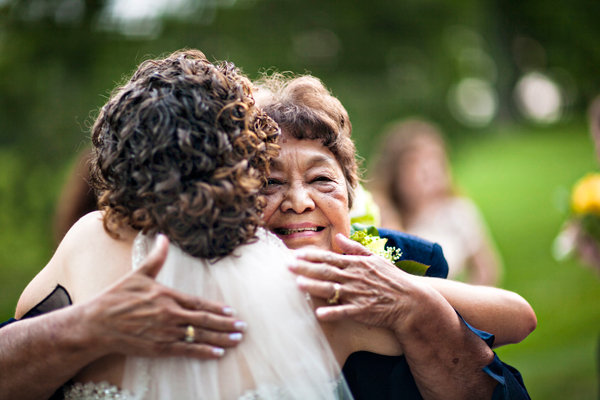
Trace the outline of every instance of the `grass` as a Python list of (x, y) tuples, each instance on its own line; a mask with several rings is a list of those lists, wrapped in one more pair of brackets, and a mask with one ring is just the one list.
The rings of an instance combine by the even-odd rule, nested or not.
[[(455, 176), (460, 187), (478, 203), (487, 221), (505, 264), (503, 287), (517, 291), (531, 303), (538, 315), (538, 328), (522, 343), (497, 349), (501, 358), (521, 371), (533, 399), (598, 399), (598, 349), (600, 330), (600, 274), (573, 261), (559, 263), (552, 258), (551, 245), (565, 218), (562, 206), (574, 181), (588, 171), (598, 168), (585, 125), (573, 123), (567, 126), (548, 128), (507, 128), (482, 136), (469, 138), (456, 145), (452, 154)], [(53, 247), (50, 230), (53, 207), (57, 192), (68, 166), (56, 169), (29, 168), (25, 158), (7, 150), (0, 150), (0, 302), (0, 319), (4, 320), (12, 315), (18, 296), (28, 282), (50, 257)]]
[(552, 243), (566, 218), (565, 209), (569, 191), (574, 181), (587, 172), (598, 169), (590, 140), (585, 125), (575, 125), (548, 129), (514, 130), (498, 133), (489, 138), (478, 138), (461, 146), (453, 153), (454, 172), (459, 184), (480, 206), (503, 257), (505, 268), (503, 287), (519, 292), (533, 305), (538, 318), (538, 328), (523, 343), (498, 349), (501, 358), (521, 371), (532, 398), (537, 399), (598, 399), (598, 347), (600, 335), (600, 272), (583, 266), (574, 260), (559, 263), (553, 259), (551, 252)]

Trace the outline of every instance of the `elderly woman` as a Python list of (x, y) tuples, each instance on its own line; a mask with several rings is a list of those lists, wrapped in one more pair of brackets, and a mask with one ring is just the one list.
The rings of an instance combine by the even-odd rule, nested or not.
[[(279, 125), (282, 130), (280, 154), (272, 163), (268, 184), (264, 191), (267, 201), (264, 218), (267, 226), (292, 249), (313, 248), (361, 256), (335, 255), (329, 252), (307, 250), (299, 255), (302, 260), (291, 269), (300, 275), (299, 286), (312, 295), (327, 301), (315, 311), (322, 321), (338, 321), (349, 318), (372, 327), (383, 327), (393, 331), (404, 352), (402, 356), (391, 357), (365, 352), (355, 353), (345, 362), (344, 373), (356, 398), (452, 398), (489, 398), (495, 385), (494, 399), (509, 394), (514, 398), (527, 397), (519, 375), (515, 375), (496, 358), (484, 342), (490, 336), (480, 331), (467, 332), (466, 326), (441, 294), (470, 321), (480, 328), (494, 332), (502, 344), (522, 340), (535, 326), (535, 316), (527, 303), (515, 294), (493, 288), (473, 287), (457, 283), (408, 275), (380, 257), (375, 256), (347, 240), (350, 231), (349, 212), (358, 180), (354, 145), (351, 139), (351, 126), (346, 110), (316, 78), (307, 76), (289, 80), (276, 76), (263, 82), (257, 96), (260, 105)], [(438, 247), (392, 231), (380, 230), (380, 234), (388, 239), (388, 243), (404, 249), (404, 256), (429, 264), (428, 275), (445, 277), (447, 268)], [(500, 369), (506, 379), (495, 376)]]

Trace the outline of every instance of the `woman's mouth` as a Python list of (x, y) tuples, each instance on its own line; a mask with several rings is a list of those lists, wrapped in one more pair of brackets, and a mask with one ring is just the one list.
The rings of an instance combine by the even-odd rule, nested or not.
[(298, 233), (307, 232), (318, 232), (322, 231), (325, 227), (308, 227), (304, 228), (275, 228), (273, 231), (278, 235), (290, 235)]

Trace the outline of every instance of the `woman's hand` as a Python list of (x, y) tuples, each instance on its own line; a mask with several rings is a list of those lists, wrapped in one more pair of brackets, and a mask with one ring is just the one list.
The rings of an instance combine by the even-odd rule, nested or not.
[(316, 308), (316, 314), (321, 321), (332, 321), (348, 318), (368, 325), (391, 329), (395, 331), (406, 325), (400, 323), (419, 307), (419, 299), (423, 296), (422, 288), (410, 279), (409, 275), (382, 257), (375, 255), (361, 245), (339, 234), (335, 238), (338, 247), (346, 254), (338, 254), (322, 250), (304, 249), (296, 252), (298, 262), (289, 269), (299, 275), (298, 282), (300, 288), (314, 297), (329, 300), (335, 298), (336, 288), (339, 292), (336, 304)]
[[(224, 353), (224, 348), (236, 346), (242, 338), (245, 323), (234, 318), (234, 311), (225, 305), (180, 293), (154, 281), (166, 259), (168, 248), (168, 240), (162, 235), (140, 268), (130, 273), (96, 297), (81, 305), (84, 311), (85, 324), (81, 326), (91, 345), (100, 341), (111, 351), (132, 355), (155, 357), (156, 356), (189, 356), (203, 359), (221, 357)], [(194, 342), (185, 340), (190, 324), (193, 328)]]
[[(482, 339), (467, 328), (447, 301), (434, 289), (417, 277), (405, 273), (386, 260), (371, 253), (366, 248), (338, 234), (335, 239), (345, 255), (319, 250), (303, 250), (298, 252), (298, 263), (289, 268), (297, 274), (300, 288), (315, 297), (327, 300), (337, 297), (338, 304), (316, 308), (317, 317), (324, 321), (334, 321), (347, 318), (366, 324), (392, 330), (402, 348), (412, 374), (424, 399), (444, 399), (491, 398), (493, 390), (497, 383), (483, 372), (483, 368), (492, 361), (494, 354)], [(336, 284), (339, 291), (339, 296), (335, 296)]]
[(472, 285), (444, 279), (409, 275), (382, 258), (375, 255), (359, 244), (338, 234), (338, 244), (348, 256), (324, 251), (304, 250), (298, 252), (299, 263), (290, 269), (300, 275), (298, 279), (300, 288), (318, 298), (331, 299), (335, 292), (335, 283), (339, 284), (339, 305), (320, 307), (316, 310), (318, 318), (324, 321), (338, 320), (347, 317), (362, 323), (391, 329), (403, 337), (409, 328), (408, 322), (413, 322), (418, 315), (432, 315), (432, 301), (437, 303), (439, 294), (474, 327), (495, 334), (495, 346), (517, 343), (527, 337), (535, 328), (537, 324), (535, 313), (527, 301), (516, 293), (498, 288)]
[[(90, 300), (54, 311), (37, 317), (20, 320), (2, 328), (0, 344), (0, 397), (26, 399), (48, 398), (63, 384), (89, 363), (110, 353), (144, 356), (187, 356), (201, 359), (218, 358), (224, 354), (224, 349), (239, 344), (245, 324), (232, 317), (232, 310), (220, 304), (179, 293), (157, 283), (155, 278), (165, 261), (168, 249), (168, 240), (161, 237), (140, 268), (129, 273), (116, 283)], [(194, 343), (185, 341), (188, 324), (195, 328)]]

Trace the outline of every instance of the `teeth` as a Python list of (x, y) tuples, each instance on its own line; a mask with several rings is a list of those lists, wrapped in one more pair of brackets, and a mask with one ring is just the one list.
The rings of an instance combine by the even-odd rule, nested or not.
[(310, 227), (312, 228), (308, 228), (288, 229), (282, 229), (284, 228), (277, 230), (281, 232), (281, 234), (287, 235), (300, 232), (309, 231), (315, 231), (315, 232), (319, 229), (316, 227)]

